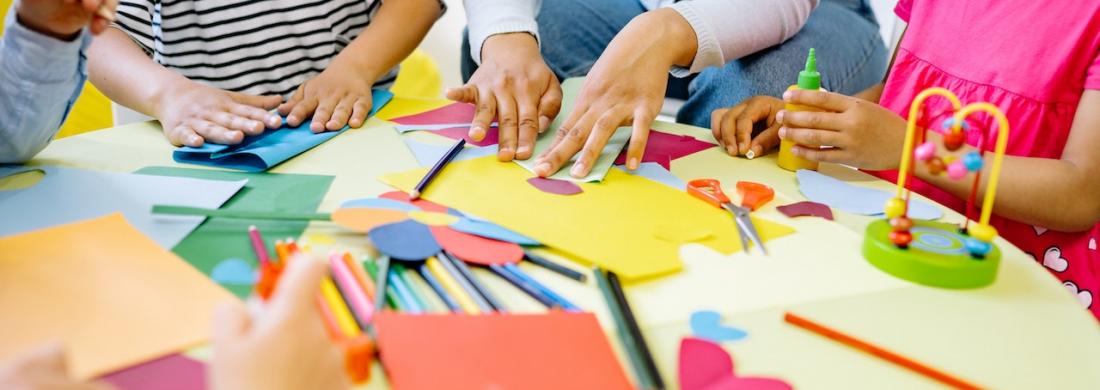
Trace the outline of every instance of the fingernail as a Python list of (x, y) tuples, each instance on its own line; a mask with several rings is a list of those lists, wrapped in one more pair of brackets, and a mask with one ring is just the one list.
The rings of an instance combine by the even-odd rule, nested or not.
[(579, 161), (578, 161), (576, 162), (575, 162), (570, 172), (572, 176), (577, 177), (583, 177), (584, 175), (585, 164)]
[(629, 157), (627, 165), (629, 170), (635, 170), (639, 168), (639, 163), (640, 165), (639, 159), (636, 157)]
[(746, 153), (746, 158), (750, 160), (754, 159), (756, 155), (755, 151), (751, 149)]
[(730, 145), (726, 147), (727, 154), (734, 156), (738, 154), (738, 152), (734, 146)]
[(778, 132), (780, 138), (785, 139), (787, 138), (787, 128), (785, 127), (780, 127), (779, 131)]
[(784, 110), (780, 110), (776, 115), (776, 121), (782, 123), (783, 121), (784, 115), (785, 117), (786, 111)]
[(188, 142), (190, 145), (195, 146), (202, 142), (202, 138), (196, 135), (193, 135), (189, 137)]
[(531, 151), (531, 147), (526, 145), (520, 145), (517, 150), (517, 154), (525, 154), (530, 152)]
[(486, 130), (481, 126), (479, 125), (471, 128), (471, 132), (470, 137), (475, 141), (479, 141), (483, 140), (486, 134)]
[(546, 130), (549, 126), (551, 122), (550, 118), (547, 116), (540, 116), (539, 121), (540, 129), (540, 133)]
[(536, 174), (542, 177), (544, 177), (548, 175), (551, 168), (550, 164), (547, 162), (543, 162), (538, 164), (535, 168)]
[(785, 91), (782, 96), (783, 96), (783, 100), (788, 101), (790, 100), (793, 94), (793, 92), (791, 91)]

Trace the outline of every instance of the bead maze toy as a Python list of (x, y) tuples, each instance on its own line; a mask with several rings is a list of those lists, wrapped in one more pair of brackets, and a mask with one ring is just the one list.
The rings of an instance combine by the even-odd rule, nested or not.
[[(996, 229), (989, 224), (1009, 132), (1009, 124), (1003, 113), (991, 103), (974, 103), (964, 107), (954, 94), (944, 88), (933, 88), (920, 92), (911, 105), (897, 183), (897, 195), (886, 202), (884, 209), (886, 218), (872, 222), (867, 226), (862, 255), (872, 264), (891, 275), (920, 284), (949, 288), (975, 288), (988, 285), (995, 279), (1002, 252), (992, 242), (997, 235)], [(915, 163), (924, 163), (931, 174), (944, 175), (953, 180), (966, 180), (968, 175), (972, 177), (971, 191), (966, 200), (966, 219), (961, 225), (910, 219), (907, 214), (910, 195), (907, 179), (914, 175)], [(967, 123), (966, 118), (977, 112), (984, 112), (997, 121), (997, 138), (979, 220), (972, 224), (984, 160), (980, 152), (991, 138), (991, 128), (978, 128)], [(924, 116), (923, 103), (935, 95), (949, 100), (954, 113), (941, 122), (945, 132), (943, 138), (944, 156), (937, 156), (937, 146), (926, 138), (927, 130), (938, 115)], [(977, 150), (959, 154), (969, 132), (977, 132)]]

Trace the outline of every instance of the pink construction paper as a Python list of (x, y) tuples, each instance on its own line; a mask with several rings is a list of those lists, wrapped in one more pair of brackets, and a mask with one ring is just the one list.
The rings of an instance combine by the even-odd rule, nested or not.
[(138, 390), (147, 389), (170, 390), (204, 390), (206, 386), (206, 368), (203, 363), (179, 354), (175, 354), (143, 363), (103, 376), (101, 379), (115, 386), (121, 390)]
[[(660, 164), (665, 168), (670, 170), (670, 161), (687, 156), (712, 147), (716, 145), (710, 143), (698, 140), (691, 136), (670, 134), (654, 130), (650, 130), (649, 136), (646, 145), (641, 162), (656, 162)], [(626, 163), (626, 157), (627, 149), (623, 149), (614, 163), (617, 165), (622, 165)]]
[(468, 136), (469, 130), (470, 129), (467, 125), (466, 127), (457, 127), (431, 131), (433, 133), (453, 139), (457, 141), (459, 139), (465, 139), (468, 144), (475, 145), (480, 147), (493, 145), (497, 145), (499, 142), (499, 131), (497, 127), (492, 127), (487, 131), (485, 136), (482, 140), (476, 141)]
[(546, 193), (561, 195), (575, 195), (583, 192), (582, 188), (574, 182), (564, 180), (552, 179), (538, 177), (534, 177), (527, 180), (531, 185)]
[(805, 201), (776, 207), (778, 211), (791, 218), (802, 216), (815, 216), (829, 220), (833, 220), (833, 215), (831, 209), (826, 205), (820, 203), (809, 201)]
[(783, 380), (763, 377), (739, 377), (735, 374), (732, 357), (716, 343), (702, 339), (690, 337), (681, 341), (679, 360), (679, 382), (681, 390), (792, 390), (791, 386)]
[[(476, 111), (474, 105), (457, 102), (436, 109), (417, 114), (396, 118), (390, 121), (405, 125), (427, 125), (457, 123), (471, 123)], [(466, 139), (467, 143), (478, 146), (496, 145), (499, 141), (499, 130), (494, 126), (488, 130), (484, 139), (480, 141), (475, 141), (468, 137), (469, 126), (464, 126), (437, 130), (432, 130), (431, 132), (454, 139)]]

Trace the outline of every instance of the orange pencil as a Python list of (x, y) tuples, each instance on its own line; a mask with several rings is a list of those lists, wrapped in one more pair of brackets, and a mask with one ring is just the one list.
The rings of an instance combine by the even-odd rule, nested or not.
[(860, 350), (910, 370), (926, 376), (949, 386), (960, 389), (981, 389), (978, 386), (916, 361), (832, 329), (795, 314), (788, 312), (784, 314), (784, 320), (789, 323), (841, 343)]
[(355, 260), (351, 254), (346, 251), (343, 256), (343, 259), (360, 286), (366, 293), (367, 296), (373, 300), (375, 293), (375, 287), (373, 282), (363, 269), (362, 264)]

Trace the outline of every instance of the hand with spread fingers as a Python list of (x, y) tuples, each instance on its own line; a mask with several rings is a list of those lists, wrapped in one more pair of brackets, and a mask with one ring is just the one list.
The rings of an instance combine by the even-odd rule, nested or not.
[(781, 124), (778, 135), (781, 139), (793, 141), (799, 145), (830, 146), (822, 149), (814, 147), (794, 146), (791, 151), (796, 155), (810, 160), (848, 165), (863, 169), (876, 170), (897, 169), (902, 152), (907, 121), (892, 111), (878, 104), (862, 99), (829, 92), (792, 90), (784, 93), (784, 99), (787, 103), (810, 107), (821, 111), (779, 111), (776, 115), (776, 121)]
[[(780, 125), (776, 118), (776, 114), (785, 107), (784, 101), (768, 96), (755, 96), (727, 109), (718, 109), (712, 112), (711, 128), (714, 136), (724, 150), (731, 156), (745, 156), (751, 159), (765, 154), (779, 144), (778, 134)], [(761, 122), (765, 128), (754, 137), (753, 132)]]
[(482, 64), (465, 85), (447, 90), (448, 99), (476, 105), (476, 113), (468, 136), (475, 140), (483, 139), (495, 118), (499, 118), (498, 123), (500, 134), (498, 157), (499, 161), (526, 160), (532, 156), (538, 135), (543, 132), (557, 115), (561, 105), (562, 93), (559, 81), (543, 60), (537, 43), (532, 35), (523, 32), (494, 35), (486, 40), (482, 49)]
[(340, 130), (346, 125), (355, 128), (361, 128), (372, 108), (372, 87), (375, 79), (366, 75), (360, 67), (345, 65), (335, 60), (331, 65), (318, 75), (300, 85), (289, 100), (278, 107), (279, 113), (287, 117), (287, 125), (296, 127), (307, 120), (311, 120), (310, 129), (315, 133)]
[(156, 116), (160, 121), (165, 134), (173, 145), (198, 147), (207, 142), (230, 145), (240, 143), (245, 136), (262, 134), (265, 130), (281, 127), (282, 119), (269, 111), (277, 106), (281, 101), (280, 96), (258, 96), (226, 91), (187, 80), (181, 79), (165, 93), (155, 107)]

